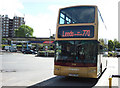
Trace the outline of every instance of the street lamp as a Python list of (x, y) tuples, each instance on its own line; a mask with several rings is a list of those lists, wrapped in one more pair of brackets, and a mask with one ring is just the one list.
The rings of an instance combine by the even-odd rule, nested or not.
[(50, 33), (50, 41), (49, 44), (51, 41), (51, 29), (49, 29)]
[(0, 52), (2, 49), (2, 15), (0, 15)]

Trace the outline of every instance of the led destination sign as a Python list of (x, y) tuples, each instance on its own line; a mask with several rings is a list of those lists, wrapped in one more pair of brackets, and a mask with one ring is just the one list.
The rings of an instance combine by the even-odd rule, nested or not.
[(65, 26), (63, 27), (59, 27), (58, 30), (58, 38), (93, 38), (94, 36), (94, 26)]

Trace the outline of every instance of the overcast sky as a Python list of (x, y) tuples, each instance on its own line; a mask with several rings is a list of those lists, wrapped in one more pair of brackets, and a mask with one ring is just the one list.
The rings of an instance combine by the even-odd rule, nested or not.
[(118, 39), (118, 1), (120, 1), (120, 0), (0, 0), (0, 14), (2, 15), (9, 14), (7, 15), (11, 18), (13, 18), (13, 16), (20, 16), (25, 17), (25, 20), (26, 24), (34, 29), (34, 36), (39, 37), (49, 37), (50, 35), (50, 29), (51, 31), (51, 35), (56, 33), (56, 25), (58, 13), (59, 8), (62, 8), (67, 6), (80, 5), (97, 5), (99, 9), (100, 10), (105, 23), (107, 27), (109, 39), (114, 39), (114, 38)]

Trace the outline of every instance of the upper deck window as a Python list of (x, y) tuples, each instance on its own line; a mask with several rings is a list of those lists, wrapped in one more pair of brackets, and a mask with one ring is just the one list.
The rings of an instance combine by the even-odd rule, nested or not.
[(59, 24), (70, 24), (85, 23), (94, 23), (95, 21), (95, 7), (93, 6), (80, 6), (78, 7), (73, 7), (61, 9), (60, 11)]

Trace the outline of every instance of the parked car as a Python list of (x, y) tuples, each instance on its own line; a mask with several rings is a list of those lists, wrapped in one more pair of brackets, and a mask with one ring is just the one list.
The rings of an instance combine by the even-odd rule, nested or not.
[(120, 48), (116, 48), (116, 56), (119, 57), (120, 57)]
[(26, 50), (22, 52), (25, 54), (33, 54), (34, 53), (33, 50)]
[(25, 49), (21, 49), (21, 52), (24, 53)]
[(108, 52), (104, 52), (103, 55), (104, 57), (108, 57)]
[(37, 51), (35, 50), (33, 50), (33, 54), (37, 54)]
[(11, 52), (17, 52), (17, 49), (13, 47), (10, 47), (9, 50)]
[(117, 53), (117, 55), (115, 56), (120, 57), (120, 51), (115, 53)]
[(11, 46), (6, 46), (5, 45), (4, 50), (8, 51), (10, 47)]

